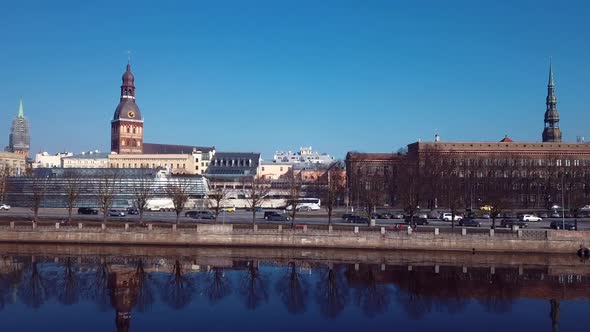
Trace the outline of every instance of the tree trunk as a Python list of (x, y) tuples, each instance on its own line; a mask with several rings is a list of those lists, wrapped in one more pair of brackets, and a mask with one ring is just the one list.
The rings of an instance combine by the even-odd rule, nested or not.
[(332, 209), (332, 208), (330, 205), (328, 208), (328, 225), (331, 225)]
[(176, 211), (176, 222), (177, 226), (179, 222), (179, 218), (181, 211)]
[(252, 208), (252, 224), (256, 224), (255, 223), (256, 207), (254, 205)]
[(454, 229), (455, 223), (455, 212), (453, 208), (451, 210), (451, 228)]
[(68, 223), (71, 223), (72, 221), (72, 209), (71, 205), (68, 209)]
[(491, 228), (494, 229), (495, 229), (495, 224), (496, 216), (493, 216), (492, 219), (492, 224)]

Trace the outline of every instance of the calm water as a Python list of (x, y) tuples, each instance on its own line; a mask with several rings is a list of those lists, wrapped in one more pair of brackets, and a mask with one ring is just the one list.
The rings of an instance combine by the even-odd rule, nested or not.
[(0, 322), (3, 331), (234, 331), (366, 331), (375, 330), (422, 331), (459, 329), (465, 331), (588, 331), (590, 306), (590, 264), (575, 257), (535, 258), (505, 256), (429, 255), (406, 253), (321, 253), (306, 251), (232, 251), (211, 249), (191, 249), (180, 253), (154, 249), (137, 253), (135, 248), (120, 248), (117, 254), (104, 254), (100, 248), (60, 248), (25, 246), (16, 247), (2, 246), (0, 254)]

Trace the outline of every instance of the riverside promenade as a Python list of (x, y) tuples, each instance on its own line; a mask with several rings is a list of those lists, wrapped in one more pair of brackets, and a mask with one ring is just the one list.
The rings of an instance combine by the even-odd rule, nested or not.
[(505, 230), (466, 228), (457, 228), (451, 231), (435, 228), (414, 230), (383, 227), (370, 227), (356, 226), (342, 227), (297, 225), (293, 228), (288, 225), (276, 225), (194, 224), (188, 225), (150, 224), (144, 226), (117, 223), (94, 225), (80, 223), (72, 225), (52, 224), (23, 225), (12, 222), (7, 225), (0, 226), (0, 243), (49, 243), (111, 245), (203, 246), (240, 247), (252, 247), (351, 249), (451, 251), (474, 252), (555, 253), (566, 253), (575, 254), (581, 246), (590, 247), (590, 231), (536, 230), (519, 229)]

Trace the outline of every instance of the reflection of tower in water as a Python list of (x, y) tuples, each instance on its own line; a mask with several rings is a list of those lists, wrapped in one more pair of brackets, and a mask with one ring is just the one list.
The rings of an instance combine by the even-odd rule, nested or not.
[(136, 303), (139, 287), (139, 279), (135, 269), (131, 266), (113, 265), (110, 270), (108, 284), (111, 304), (116, 313), (116, 321), (117, 331), (129, 331), (131, 316), (131, 311)]

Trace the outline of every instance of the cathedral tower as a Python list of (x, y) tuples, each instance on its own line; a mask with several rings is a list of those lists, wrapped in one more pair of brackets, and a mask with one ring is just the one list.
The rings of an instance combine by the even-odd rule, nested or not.
[(111, 122), (111, 151), (120, 154), (139, 154), (143, 153), (143, 120), (139, 109), (135, 100), (135, 95), (134, 76), (131, 71), (131, 67), (128, 62), (126, 70), (122, 77), (122, 81), (120, 101), (115, 111), (113, 119)]
[(559, 114), (557, 108), (557, 99), (555, 93), (555, 85), (553, 77), (552, 66), (550, 62), (548, 86), (548, 94), (546, 98), (546, 111), (544, 116), (544, 120), (545, 126), (542, 136), (543, 142), (561, 142), (562, 135), (559, 126)]
[(25, 118), (22, 97), (19, 104), (19, 109), (17, 117), (13, 120), (11, 129), (9, 137), (9, 144), (6, 150), (10, 152), (13, 152), (27, 156), (29, 151), (30, 145), (30, 139), (29, 124), (27, 119)]

